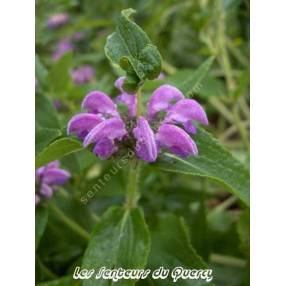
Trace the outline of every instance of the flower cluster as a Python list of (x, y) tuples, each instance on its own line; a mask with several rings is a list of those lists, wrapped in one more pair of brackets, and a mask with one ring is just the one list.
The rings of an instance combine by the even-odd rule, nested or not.
[[(83, 146), (86, 147), (93, 144), (93, 152), (102, 159), (107, 159), (122, 147), (130, 146), (134, 148), (138, 157), (147, 162), (154, 162), (157, 158), (160, 150), (165, 149), (181, 157), (185, 157), (198, 154), (197, 146), (190, 135), (196, 133), (195, 121), (205, 125), (209, 123), (205, 112), (201, 105), (196, 101), (192, 99), (186, 99), (182, 93), (176, 88), (170, 85), (162, 85), (154, 91), (147, 105), (147, 115), (136, 118), (137, 110), (137, 99), (135, 95), (127, 93), (122, 89), (124, 78), (122, 77), (115, 82), (115, 86), (120, 90), (121, 94), (116, 97), (114, 101), (107, 95), (100, 91), (92, 91), (85, 97), (82, 103), (82, 107), (86, 112), (75, 115), (69, 122), (67, 130), (68, 134), (76, 134), (83, 142)], [(120, 113), (119, 108), (119, 104), (123, 104), (127, 107), (128, 111), (127, 115)]]
[(77, 85), (81, 85), (90, 82), (95, 75), (95, 70), (89, 65), (84, 65), (80, 67), (71, 71), (71, 76), (73, 80), (73, 82)]
[(47, 26), (52, 29), (57, 28), (66, 24), (69, 20), (69, 15), (66, 13), (57, 13), (59, 14), (55, 14), (51, 16), (50, 16), (47, 22)]
[(53, 161), (45, 166), (41, 167), (36, 170), (36, 185), (35, 204), (38, 205), (42, 197), (47, 198), (51, 198), (51, 197), (56, 189), (56, 186), (59, 186), (64, 184), (70, 177), (70, 173), (67, 171), (63, 169), (59, 168), (59, 161)]

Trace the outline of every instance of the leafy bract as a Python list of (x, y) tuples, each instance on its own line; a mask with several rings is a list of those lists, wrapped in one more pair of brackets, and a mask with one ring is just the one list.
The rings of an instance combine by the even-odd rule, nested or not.
[[(108, 269), (113, 269), (121, 267), (124, 269), (144, 269), (149, 251), (150, 247), (150, 243), (149, 232), (145, 223), (141, 209), (124, 210), (123, 208), (115, 207), (111, 207), (103, 216), (100, 222), (96, 225), (83, 259), (83, 268), (94, 269), (97, 273), (101, 267), (105, 267)], [(100, 286), (107, 285), (122, 285), (127, 286), (135, 284), (136, 280), (119, 280), (117, 283), (110, 280), (97, 279), (93, 278), (84, 281), (82, 286), (89, 286), (96, 285)]]
[(139, 86), (147, 79), (153, 79), (157, 78), (161, 70), (161, 56), (157, 48), (152, 43), (144, 31), (135, 23), (129, 18), (136, 11), (132, 9), (127, 9), (122, 11), (118, 21), (118, 24), (115, 32), (108, 37), (105, 47), (105, 51), (106, 55), (113, 64), (122, 68), (126, 72), (127, 80), (125, 80), (123, 88), (127, 91), (133, 92), (137, 90)]
[(65, 137), (57, 140), (51, 143), (36, 156), (36, 168), (38, 168), (50, 162), (61, 158), (69, 154), (82, 150), (82, 145), (77, 141), (71, 138)]
[(233, 157), (231, 153), (226, 149), (207, 132), (200, 128), (198, 128), (198, 132), (193, 137), (198, 147), (199, 155), (195, 157), (191, 156), (186, 159), (183, 159), (175, 155), (166, 153), (162, 156), (161, 160), (155, 165), (160, 169), (167, 171), (187, 174), (211, 178), (227, 186), (229, 190), (241, 200), (245, 205), (249, 206), (250, 201), (249, 194), (249, 185), (250, 181), (249, 176), (249, 172), (245, 166), (240, 161)]

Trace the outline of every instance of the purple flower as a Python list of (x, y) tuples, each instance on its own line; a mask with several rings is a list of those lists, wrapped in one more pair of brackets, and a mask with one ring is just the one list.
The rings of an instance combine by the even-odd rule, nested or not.
[[(179, 156), (184, 158), (191, 155), (196, 156), (198, 152), (197, 146), (189, 134), (196, 133), (195, 121), (207, 126), (208, 120), (205, 111), (199, 103), (192, 99), (186, 99), (182, 93), (176, 88), (170, 85), (162, 85), (154, 91), (147, 105), (147, 114), (136, 119), (136, 95), (125, 92), (122, 87), (124, 79), (122, 76), (115, 82), (115, 86), (120, 90), (121, 94), (114, 101), (107, 95), (100, 91), (92, 91), (85, 97), (82, 103), (82, 108), (89, 112), (76, 115), (69, 121), (68, 128), (68, 134), (76, 134), (83, 142), (83, 146), (86, 147), (93, 144), (93, 152), (102, 159), (107, 159), (121, 148), (131, 147), (135, 149), (137, 157), (147, 162), (155, 162), (161, 149), (165, 149)], [(128, 116), (121, 116), (116, 103), (124, 103), (128, 108)], [(163, 117), (158, 115), (163, 113)]]
[(70, 38), (66, 37), (67, 38), (64, 38), (58, 43), (56, 51), (53, 54), (52, 59), (55, 61), (59, 60), (65, 53), (73, 49), (73, 46), (71, 41)]
[(63, 169), (59, 168), (59, 161), (53, 161), (45, 166), (41, 167), (36, 170), (36, 183), (37, 185), (35, 199), (35, 205), (39, 204), (41, 197), (50, 198), (52, 196), (56, 186), (59, 186), (64, 184), (70, 177), (70, 173), (67, 171)]
[[(205, 112), (199, 103), (192, 99), (185, 99), (182, 93), (175, 87), (168, 85), (162, 85), (154, 91), (147, 105), (147, 116), (148, 120), (140, 118), (135, 129), (134, 135), (137, 140), (136, 147), (137, 156), (143, 160), (149, 162), (155, 161), (160, 150), (161, 149), (166, 149), (175, 154), (184, 158), (190, 155), (196, 156), (199, 152), (195, 143), (188, 133), (196, 134), (196, 129), (194, 122), (196, 121), (204, 125), (208, 125), (208, 120)], [(156, 122), (159, 127), (155, 133), (155, 141), (154, 138), (154, 134), (150, 127), (149, 123), (153, 126)], [(163, 120), (158, 119), (158, 114), (163, 112), (164, 114)], [(183, 129), (175, 125), (182, 125)]]
[(137, 100), (135, 94), (130, 94), (124, 91), (123, 89), (123, 85), (125, 78), (126, 77), (121, 77), (117, 79), (115, 83), (115, 87), (120, 90), (121, 94), (115, 99), (116, 103), (121, 103), (125, 104), (128, 108), (128, 113), (130, 117), (134, 117), (136, 116), (137, 104)]
[(84, 99), (82, 103), (82, 108), (88, 111), (88, 113), (81, 113), (76, 115), (69, 121), (67, 130), (68, 134), (76, 134), (83, 142), (84, 147), (94, 144), (93, 152), (102, 159), (107, 159), (118, 150), (116, 143), (122, 141), (125, 136), (127, 136), (127, 132), (125, 124), (120, 116), (116, 105), (108, 95), (100, 91), (91, 91)]
[(71, 76), (73, 80), (73, 82), (77, 85), (81, 85), (90, 82), (95, 75), (95, 71), (91, 66), (87, 65), (84, 65), (80, 67), (76, 69), (75, 69), (71, 72)]
[(66, 13), (59, 13), (51, 16), (50, 17), (48, 20), (47, 25), (50, 28), (56, 28), (64, 25), (68, 22), (69, 18), (68, 14)]
[(157, 145), (155, 139), (154, 133), (149, 125), (148, 121), (143, 117), (141, 116), (137, 122), (137, 126), (133, 131), (134, 136), (137, 140), (135, 149), (138, 157), (143, 160), (149, 162), (154, 162), (156, 159), (158, 154), (158, 150)]

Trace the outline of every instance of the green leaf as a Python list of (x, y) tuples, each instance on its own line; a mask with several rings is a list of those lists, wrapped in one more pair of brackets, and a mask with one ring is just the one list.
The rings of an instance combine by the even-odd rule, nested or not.
[(132, 9), (126, 9), (121, 12), (116, 30), (115, 32), (108, 37), (105, 47), (105, 54), (114, 65), (119, 66), (127, 73), (127, 79), (124, 83), (124, 89), (127, 91), (133, 92), (137, 90), (139, 86), (147, 79), (153, 79), (157, 78), (161, 70), (161, 56), (157, 48), (152, 43), (146, 33), (135, 23), (129, 18), (136, 11)]
[(80, 286), (81, 284), (81, 280), (76, 280), (72, 278), (72, 275), (65, 277), (55, 280), (50, 281), (37, 284), (36, 286), (69, 286)]
[(38, 55), (36, 55), (35, 60), (35, 69), (36, 79), (40, 84), (45, 85), (46, 81), (46, 77), (48, 73), (47, 69), (45, 67), (42, 63)]
[(35, 102), (36, 118), (36, 125), (39, 127), (55, 129), (59, 129), (60, 127), (58, 116), (55, 108), (49, 98), (41, 94), (37, 94), (35, 99), (36, 103)]
[[(139, 209), (134, 209), (129, 211), (118, 207), (112, 207), (104, 214), (100, 222), (95, 227), (92, 238), (84, 255), (82, 267), (89, 269), (95, 269), (97, 271), (102, 267), (112, 269), (121, 267), (125, 269), (143, 269), (146, 264), (150, 246), (149, 232), (145, 223), (142, 211)], [(100, 279), (94, 282), (94, 276), (93, 278), (83, 281), (83, 286), (91, 286), (96, 284), (97, 286), (108, 285), (134, 285), (136, 281), (132, 280), (120, 280), (115, 283), (113, 281)]]
[(39, 206), (36, 208), (35, 221), (35, 240), (36, 250), (38, 246), (41, 238), (45, 230), (47, 224), (48, 218), (48, 210), (45, 208), (41, 206)]
[(52, 141), (58, 137), (60, 137), (62, 134), (60, 130), (58, 129), (45, 128), (37, 127), (36, 130), (36, 141), (35, 139), (36, 145), (36, 153), (37, 153), (43, 149), (45, 147)]
[(72, 52), (68, 52), (60, 58), (52, 67), (47, 77), (50, 84), (51, 90), (55, 92), (55, 93), (59, 92), (66, 92), (69, 88), (71, 84), (71, 80), (70, 71), (72, 67)]
[(246, 256), (249, 256), (250, 250), (250, 214), (249, 210), (245, 210), (245, 211), (240, 217), (237, 225), (237, 229), (240, 239), (240, 247), (243, 252)]
[[(180, 219), (174, 215), (170, 214), (160, 216), (158, 223), (151, 232), (151, 238), (152, 244), (148, 265), (152, 269), (156, 269), (162, 266), (172, 271), (175, 267), (181, 267), (191, 269), (208, 269), (207, 265), (197, 253), (191, 244), (187, 227), (183, 219)], [(157, 285), (194, 285), (192, 286), (201, 285), (213, 285), (201, 280), (183, 280), (179, 279), (175, 284), (170, 276), (165, 280), (157, 279), (155, 283)]]
[(166, 153), (160, 162), (156, 166), (160, 169), (167, 171), (187, 174), (211, 178), (227, 186), (229, 190), (248, 206), (250, 202), (249, 195), (249, 172), (245, 166), (239, 161), (226, 149), (208, 133), (199, 127), (198, 132), (193, 137), (198, 147), (199, 155), (195, 157), (191, 156), (186, 159), (183, 159), (174, 155)]
[(183, 81), (181, 81), (179, 85), (176, 86), (179, 88), (186, 96), (188, 95), (192, 95), (195, 91), (196, 93), (200, 90), (201, 86), (200, 82), (203, 80), (206, 75), (208, 71), (212, 65), (215, 58), (213, 57), (214, 56), (210, 57), (202, 63), (198, 69)]
[(38, 168), (50, 162), (61, 158), (69, 154), (82, 150), (82, 145), (77, 141), (73, 139), (66, 137), (65, 138), (61, 138), (55, 141), (49, 145), (42, 151), (36, 156), (36, 168)]

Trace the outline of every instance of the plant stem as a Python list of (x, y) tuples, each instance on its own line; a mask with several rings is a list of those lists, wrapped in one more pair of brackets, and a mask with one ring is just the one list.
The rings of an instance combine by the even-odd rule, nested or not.
[(54, 212), (61, 221), (65, 223), (68, 227), (83, 238), (88, 241), (90, 238), (90, 234), (77, 223), (71, 219), (60, 209), (52, 202), (51, 203), (50, 201), (49, 206)]
[(128, 177), (127, 192), (127, 196), (125, 206), (127, 209), (131, 209), (136, 207), (137, 206), (137, 202), (139, 198), (138, 185), (139, 174), (140, 168), (140, 162), (136, 159), (132, 161), (131, 162)]

